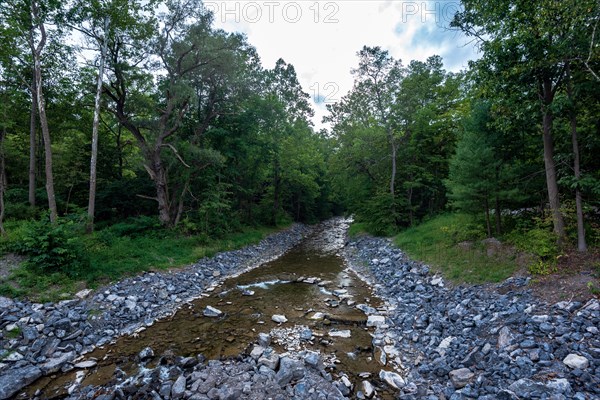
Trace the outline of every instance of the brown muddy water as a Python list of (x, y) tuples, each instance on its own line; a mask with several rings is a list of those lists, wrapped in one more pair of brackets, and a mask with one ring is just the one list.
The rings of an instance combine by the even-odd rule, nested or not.
[[(308, 349), (320, 352), (327, 370), (336, 377), (341, 372), (346, 373), (356, 388), (367, 372), (371, 374), (370, 380), (375, 383), (382, 366), (377, 362), (371, 341), (374, 328), (366, 328), (367, 316), (355, 306), (361, 304), (376, 308), (382, 306), (381, 301), (372, 295), (370, 287), (347, 268), (338, 252), (343, 246), (348, 222), (338, 219), (324, 224), (297, 246), (279, 258), (238, 276), (226, 280), (211, 291), (204, 292), (203, 297), (183, 307), (173, 316), (159, 321), (135, 335), (121, 338), (114, 343), (87, 354), (82, 360), (96, 360), (95, 368), (59, 373), (41, 379), (16, 398), (26, 398), (37, 392), (40, 397), (48, 399), (66, 397), (67, 389), (77, 380), (83, 385), (106, 385), (113, 381), (116, 373), (135, 374), (140, 367), (135, 357), (144, 347), (151, 347), (156, 355), (196, 356), (200, 353), (208, 359), (225, 359), (249, 354), (260, 332), (272, 334), (272, 347), (280, 353)], [(224, 312), (220, 318), (203, 317), (203, 311), (209, 305)], [(281, 324), (271, 321), (274, 314), (284, 315), (288, 321)], [(312, 340), (302, 340), (299, 335), (308, 328), (312, 331)], [(330, 332), (350, 330), (351, 337), (331, 336)], [(379, 388), (378, 393), (382, 399), (389, 396)], [(324, 319), (314, 319), (316, 313), (324, 313)]]

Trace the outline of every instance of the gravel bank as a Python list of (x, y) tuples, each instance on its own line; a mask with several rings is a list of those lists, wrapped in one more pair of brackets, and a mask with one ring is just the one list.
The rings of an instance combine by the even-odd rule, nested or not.
[(527, 278), (511, 279), (493, 288), (480, 286), (447, 288), (442, 278), (431, 274), (428, 267), (410, 260), (387, 239), (361, 237), (348, 242), (344, 253), (352, 268), (372, 282), (378, 295), (388, 301), (388, 314), (385, 318), (391, 327), (374, 338), (374, 344), (382, 346), (388, 354), (396, 355), (404, 368), (405, 382), (399, 385), (399, 399), (600, 399), (600, 303), (596, 298), (584, 304), (566, 301), (551, 305), (540, 303), (527, 291)]

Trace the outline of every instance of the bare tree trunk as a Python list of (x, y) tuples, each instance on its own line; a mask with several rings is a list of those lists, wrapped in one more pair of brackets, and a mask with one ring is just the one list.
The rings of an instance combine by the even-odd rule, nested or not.
[(97, 172), (98, 134), (100, 119), (100, 103), (103, 83), (104, 67), (107, 50), (108, 41), (107, 34), (108, 36), (109, 21), (108, 17), (105, 17), (104, 26), (104, 38), (101, 51), (95, 99), (92, 133), (92, 143), (90, 163), (90, 182), (88, 208), (88, 223), (86, 229), (88, 233), (92, 232), (94, 228), (95, 202), (96, 192)]
[(36, 95), (37, 91), (36, 87), (35, 78), (34, 78), (31, 85), (32, 87), (32, 94), (30, 116), (30, 137), (29, 160), (29, 186), (28, 197), (30, 206), (35, 208), (36, 202), (36, 167), (36, 151), (37, 129), (37, 104)]
[(587, 252), (587, 247), (585, 233), (582, 198), (581, 191), (579, 185), (579, 181), (581, 177), (580, 164), (580, 158), (578, 142), (577, 123), (577, 116), (575, 108), (575, 100), (573, 94), (572, 79), (571, 74), (570, 63), (567, 63), (566, 67), (567, 85), (567, 94), (571, 104), (569, 111), (569, 116), (571, 128), (573, 153), (574, 157), (574, 172), (577, 183), (576, 190), (576, 203), (577, 225), (578, 249), (579, 252)]
[(390, 137), (391, 147), (392, 165), (390, 183), (390, 192), (392, 199), (395, 199), (395, 182), (397, 171), (397, 159), (396, 161), (397, 153), (397, 145), (393, 139), (394, 138)]
[(4, 121), (3, 128), (0, 134), (0, 233), (3, 237), (6, 234), (4, 226), (5, 209), (4, 194), (7, 186), (5, 168), (4, 142), (7, 132), (7, 114), (6, 105), (9, 103), (5, 101), (4, 114)]
[(548, 78), (542, 82), (541, 94), (543, 99), (542, 111), (543, 115), (543, 134), (544, 156), (546, 179), (549, 202), (553, 220), (554, 230), (558, 238), (559, 245), (563, 244), (566, 236), (563, 216), (560, 209), (560, 203), (558, 186), (557, 181), (555, 163), (553, 155), (554, 150), (552, 134), (553, 120), (553, 115), (550, 109), (554, 95), (552, 89), (552, 83)]
[(490, 238), (492, 237), (491, 226), (490, 216), (489, 209), (489, 205), (488, 196), (486, 193), (485, 202), (485, 216), (487, 232), (487, 237)]
[(496, 235), (499, 236), (501, 235), (501, 211), (499, 197), (496, 193), (495, 200), (495, 213), (496, 231)]
[(36, 25), (40, 32), (40, 40), (37, 46), (31, 43), (34, 57), (34, 66), (36, 86), (36, 96), (40, 121), (44, 141), (45, 161), (46, 187), (51, 222), (55, 223), (58, 215), (55, 196), (53, 176), (52, 157), (52, 152), (50, 136), (45, 107), (45, 100), (43, 94), (43, 87), (41, 65), (41, 53), (45, 45), (47, 37), (45, 27), (43, 22), (38, 20), (38, 7), (36, 1), (34, 0), (31, 3), (32, 20)]
[(172, 226), (172, 222), (170, 214), (170, 205), (168, 191), (168, 186), (166, 172), (163, 167), (160, 152), (158, 150), (154, 152), (152, 159), (152, 172), (151, 176), (154, 181), (156, 189), (156, 199), (158, 203), (159, 215), (159, 220), (163, 225), (168, 227)]

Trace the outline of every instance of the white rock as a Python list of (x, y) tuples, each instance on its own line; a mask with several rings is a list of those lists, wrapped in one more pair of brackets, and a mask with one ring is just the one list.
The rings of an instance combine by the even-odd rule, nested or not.
[(95, 367), (97, 364), (97, 362), (93, 360), (86, 360), (88, 361), (83, 361), (75, 364), (74, 367), (77, 368), (85, 369)]
[(439, 354), (443, 356), (446, 352), (449, 347), (456, 338), (451, 336), (450, 336), (443, 339), (438, 346), (436, 350)]
[(385, 324), (385, 317), (383, 316), (373, 315), (369, 315), (367, 321), (366, 326), (369, 327), (378, 327)]
[(321, 312), (315, 312), (310, 318), (310, 319), (315, 320), (321, 320), (325, 318), (325, 314)]
[(371, 398), (374, 396), (375, 392), (375, 391), (372, 385), (369, 381), (363, 381), (362, 384), (362, 390), (366, 398)]
[(349, 330), (332, 330), (330, 331), (329, 332), (329, 336), (334, 337), (346, 338), (350, 338), (351, 336), (351, 331)]
[(288, 321), (288, 320), (284, 315), (280, 315), (277, 314), (273, 315), (271, 319), (275, 322), (278, 323), (284, 323)]
[(24, 357), (23, 355), (17, 352), (13, 352), (4, 358), (4, 360), (13, 362), (22, 360)]
[(444, 286), (443, 279), (443, 278), (435, 276), (431, 280), (431, 285), (436, 286), (444, 287), (442, 286)]
[(83, 299), (89, 296), (92, 292), (92, 290), (90, 289), (83, 289), (75, 294), (76, 297), (80, 299)]
[(261, 346), (254, 346), (250, 354), (250, 355), (254, 360), (258, 360), (263, 354), (265, 350), (265, 348)]
[(223, 313), (222, 311), (215, 308), (211, 306), (208, 306), (204, 309), (203, 314), (204, 316), (209, 317), (218, 317), (222, 315)]
[(352, 383), (350, 381), (347, 377), (348, 376), (343, 375), (341, 378), (341, 382), (348, 388), (350, 388), (352, 387)]
[(387, 384), (393, 388), (398, 389), (400, 389), (406, 385), (405, 381), (398, 373), (382, 370), (381, 370), (379, 374), (379, 378)]
[(563, 361), (563, 363), (571, 368), (576, 369), (585, 369), (589, 366), (589, 361), (585, 357), (577, 355), (578, 354), (568, 354)]

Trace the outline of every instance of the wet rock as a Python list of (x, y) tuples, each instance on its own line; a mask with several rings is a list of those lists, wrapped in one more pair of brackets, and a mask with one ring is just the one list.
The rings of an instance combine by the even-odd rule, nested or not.
[(146, 347), (140, 351), (138, 355), (138, 359), (141, 361), (144, 361), (153, 357), (154, 357), (154, 352), (151, 347)]
[(369, 399), (373, 397), (375, 395), (375, 391), (372, 385), (369, 381), (362, 381), (361, 385), (365, 398)]
[(283, 315), (276, 314), (271, 317), (272, 321), (276, 322), (277, 323), (284, 323), (288, 321), (286, 317)]
[(271, 349), (266, 349), (260, 357), (257, 362), (259, 366), (264, 366), (274, 371), (275, 370), (277, 369), (280, 359), (279, 355)]
[(564, 358), (563, 363), (569, 367), (575, 369), (585, 369), (589, 366), (589, 362), (587, 358), (580, 356), (576, 354), (569, 354)]
[(88, 361), (83, 361), (79, 362), (74, 365), (75, 368), (84, 369), (92, 368), (96, 366), (97, 365), (97, 361), (93, 360), (86, 360)]
[(351, 330), (330, 330), (328, 334), (331, 337), (346, 338), (350, 338), (351, 336)]
[(223, 312), (220, 310), (211, 306), (206, 306), (206, 307), (203, 311), (203, 315), (206, 317), (211, 317), (211, 318), (223, 316)]

